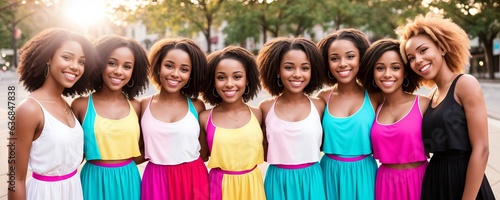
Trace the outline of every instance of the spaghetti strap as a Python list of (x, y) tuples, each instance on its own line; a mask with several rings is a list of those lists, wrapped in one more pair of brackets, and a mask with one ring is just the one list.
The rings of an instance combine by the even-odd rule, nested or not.
[(332, 94), (334, 90), (332, 88), (332, 90), (329, 94), (327, 100), (326, 104), (327, 103), (328, 104), (331, 98)]
[(205, 130), (206, 130), (207, 137), (207, 141), (209, 149), (210, 153), (212, 149), (213, 140), (215, 132), (215, 127), (212, 121), (212, 117), (213, 107), (210, 111), (207, 122)]

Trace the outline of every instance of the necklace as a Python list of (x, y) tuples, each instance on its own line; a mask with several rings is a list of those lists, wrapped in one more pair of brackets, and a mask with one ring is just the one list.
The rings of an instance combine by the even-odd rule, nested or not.
[(66, 107), (64, 107), (60, 105), (51, 97), (50, 96), (49, 94), (44, 91), (44, 89), (40, 88), (40, 90), (46, 94), (51, 100), (52, 101), (61, 108), (65, 111), (66, 115), (69, 115), (69, 113), (67, 109), (67, 105), (64, 106)]
[(223, 112), (225, 116), (234, 121), (239, 121), (240, 116), (238, 114), (237, 119), (231, 117), (225, 112), (227, 111), (223, 106), (222, 104), (221, 106), (224, 111)]

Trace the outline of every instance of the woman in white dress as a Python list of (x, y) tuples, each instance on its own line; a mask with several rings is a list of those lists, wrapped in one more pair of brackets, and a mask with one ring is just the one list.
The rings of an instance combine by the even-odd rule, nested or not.
[[(90, 42), (80, 34), (64, 29), (48, 29), (36, 35), (21, 48), (20, 65), (18, 69), (19, 79), (30, 94), (17, 107), (15, 111), (14, 131), (9, 142), (12, 146), (13, 162), (9, 162), (9, 170), (13, 170), (9, 177), (9, 186), (8, 199), (47, 199), (56, 200), (83, 199), (79, 176), (75, 175), (83, 157), (83, 131), (66, 101), (61, 96), (80, 95), (88, 91), (92, 71), (96, 66), (100, 66), (96, 51)], [(32, 173), (32, 178), (26, 181), (28, 168)]]

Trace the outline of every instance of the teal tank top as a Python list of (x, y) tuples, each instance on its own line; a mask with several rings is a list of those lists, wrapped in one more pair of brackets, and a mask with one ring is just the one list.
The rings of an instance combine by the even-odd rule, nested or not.
[(372, 153), (370, 138), (370, 133), (371, 127), (375, 118), (375, 112), (372, 105), (367, 91), (365, 91), (364, 100), (360, 109), (352, 115), (348, 117), (336, 117), (330, 114), (328, 108), (328, 103), (331, 96), (331, 92), (323, 115), (322, 125), (324, 132), (323, 151), (324, 153), (350, 157), (351, 156), (367, 155)]

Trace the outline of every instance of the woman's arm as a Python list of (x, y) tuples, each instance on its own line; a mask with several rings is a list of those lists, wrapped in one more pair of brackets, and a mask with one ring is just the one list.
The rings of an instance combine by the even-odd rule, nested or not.
[(35, 135), (39, 136), (43, 127), (43, 113), (39, 105), (32, 100), (28, 99), (19, 104), (16, 110), (14, 123), (15, 123), (13, 134), (9, 138), (9, 157), (8, 161), (9, 165), (8, 172), (8, 200), (22, 200), (26, 199), (26, 181), (29, 157), (29, 155), (33, 140), (35, 139)]
[(475, 78), (469, 75), (463, 75), (457, 82), (456, 88), (460, 88), (459, 90), (455, 90), (455, 98), (463, 107), (465, 111), (465, 115), (467, 122), (469, 137), (472, 147), (472, 151), (467, 169), (465, 187), (462, 199), (476, 199), (480, 187), (483, 179), (485, 170), (489, 155), (488, 130), (486, 108), (480, 84)]

